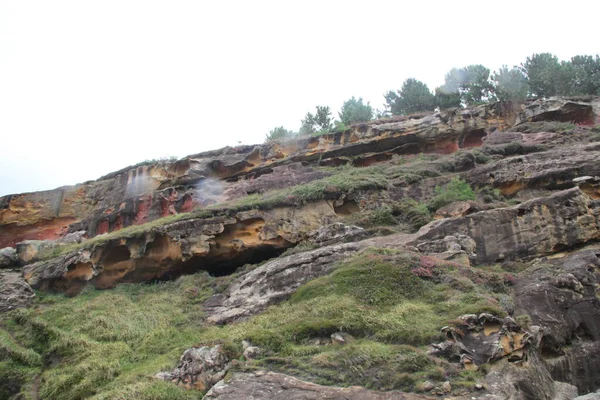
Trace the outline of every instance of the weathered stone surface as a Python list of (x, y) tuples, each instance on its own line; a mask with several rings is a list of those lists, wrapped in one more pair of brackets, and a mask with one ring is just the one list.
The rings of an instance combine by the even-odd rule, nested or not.
[(540, 326), (542, 336), (539, 345), (541, 354), (554, 380), (566, 382), (577, 386), (581, 393), (597, 389), (600, 385), (600, 376), (596, 373), (600, 368), (600, 308), (598, 285), (600, 281), (600, 251), (589, 250), (576, 253), (567, 257), (540, 264), (530, 271), (517, 282), (515, 297), (517, 312), (529, 315), (533, 324)]
[(32, 289), (24, 280), (19, 272), (7, 270), (0, 270), (0, 312), (4, 312), (19, 308), (28, 306), (35, 296), (35, 295)]
[(474, 207), (470, 202), (464, 201), (458, 201), (447, 205), (440, 208), (436, 211), (435, 216), (436, 219), (456, 217), (460, 216), (464, 216), (472, 212)]
[(76, 252), (64, 256), (27, 265), (24, 269), (24, 277), (35, 288), (58, 290), (76, 294), (88, 283), (98, 288), (110, 288), (120, 282), (141, 282), (163, 277), (170, 277), (203, 269), (208, 271), (231, 272), (236, 268), (245, 264), (260, 261), (267, 256), (264, 252), (276, 256), (285, 249), (307, 238), (309, 234), (324, 224), (330, 223), (335, 217), (335, 211), (325, 200), (299, 208), (285, 207), (265, 211), (255, 210), (239, 213), (232, 217), (219, 217), (204, 219), (188, 219), (157, 227), (147, 232), (141, 232), (132, 237), (107, 240), (89, 250)]
[(224, 293), (214, 296), (205, 303), (205, 309), (207, 313), (207, 321), (214, 323), (221, 324), (247, 317), (262, 311), (269, 305), (285, 300), (301, 285), (316, 277), (324, 275), (331, 271), (335, 262), (357, 251), (365, 245), (361, 243), (347, 243), (329, 246), (272, 260), (234, 280)]
[(357, 387), (342, 388), (325, 386), (309, 383), (287, 375), (271, 372), (260, 371), (252, 373), (234, 373), (230, 379), (218, 382), (203, 398), (217, 400), (245, 400), (249, 399), (282, 400), (307, 400), (311, 399), (350, 400), (419, 400), (434, 399), (434, 397), (392, 391), (388, 392), (379, 392)]
[(442, 356), (452, 361), (461, 363), (465, 369), (476, 369), (480, 365), (497, 361), (505, 357), (512, 362), (522, 360), (526, 357), (527, 351), (531, 341), (535, 340), (534, 335), (524, 330), (510, 317), (502, 319), (489, 314), (467, 315), (458, 317), (452, 326), (447, 326), (441, 329), (448, 339), (444, 342), (432, 345), (431, 354)]
[(552, 121), (571, 122), (592, 125), (599, 122), (600, 112), (600, 101), (599, 97), (585, 96), (580, 97), (562, 98), (556, 97), (548, 99), (537, 100), (526, 106), (518, 116), (516, 126), (523, 122), (540, 121)]
[(18, 258), (17, 253), (15, 249), (11, 247), (8, 247), (0, 249), (0, 268), (4, 268), (16, 265)]
[(310, 242), (321, 245), (326, 245), (360, 239), (365, 234), (365, 230), (357, 226), (351, 226), (338, 222), (324, 226), (315, 231), (310, 234)]
[(481, 187), (489, 185), (499, 189), (505, 195), (513, 195), (521, 190), (528, 188), (558, 190), (574, 186), (573, 179), (583, 176), (589, 175), (593, 176), (600, 175), (600, 142), (587, 145), (574, 146), (507, 158), (481, 166), (465, 174), (465, 179), (474, 186)]
[(57, 241), (47, 240), (27, 240), (22, 242), (17, 243), (16, 247), (18, 259), (20, 265), (25, 265), (39, 260), (38, 255), (41, 253), (52, 249), (58, 245)]
[(578, 188), (574, 188), (555, 193), (551, 195), (526, 202), (514, 207), (489, 210), (468, 215), (464, 217), (438, 220), (424, 226), (408, 244), (417, 245), (425, 241), (438, 240), (456, 233), (474, 238), (476, 245), (476, 262), (483, 263), (519, 258), (525, 259), (549, 254), (600, 239), (600, 202), (589, 197)]
[(467, 110), (449, 110), (427, 115), (403, 117), (353, 126), (346, 131), (282, 142), (275, 141), (260, 145), (231, 147), (192, 155), (177, 161), (158, 161), (144, 165), (128, 167), (105, 176), (96, 181), (49, 191), (0, 197), (0, 247), (11, 246), (23, 240), (53, 240), (69, 231), (84, 229), (90, 237), (180, 212), (253, 193), (260, 193), (267, 188), (284, 188), (323, 177), (327, 173), (299, 163), (325, 164), (330, 160), (358, 156), (356, 165), (363, 166), (387, 160), (396, 154), (417, 154), (423, 152), (451, 153), (460, 148), (480, 145), (486, 129), (505, 125), (496, 107), (486, 105)]
[(210, 388), (224, 377), (229, 368), (229, 358), (225, 353), (221, 345), (210, 347), (190, 348), (183, 353), (178, 364), (174, 370), (170, 372), (161, 372), (156, 375), (157, 378), (167, 380), (188, 388), (193, 388), (203, 391)]

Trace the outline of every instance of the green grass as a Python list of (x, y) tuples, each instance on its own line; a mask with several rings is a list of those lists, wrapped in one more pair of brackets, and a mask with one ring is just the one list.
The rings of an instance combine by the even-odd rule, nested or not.
[[(40, 399), (197, 399), (201, 395), (152, 378), (156, 372), (173, 369), (184, 350), (194, 345), (224, 343), (234, 358), (241, 357), (241, 340), (249, 340), (263, 350), (261, 358), (246, 363), (237, 361), (237, 369), (272, 369), (324, 384), (361, 385), (376, 389), (418, 390), (423, 381), (465, 380), (448, 362), (426, 356), (427, 344), (441, 340), (440, 328), (462, 314), (488, 312), (503, 316), (502, 301), (508, 288), (505, 284), (507, 272), (499, 268), (470, 268), (405, 251), (369, 249), (337, 265), (332, 273), (305, 284), (288, 300), (244, 321), (224, 326), (205, 325), (201, 304), (213, 294), (222, 291), (235, 276), (214, 278), (202, 273), (159, 284), (125, 284), (108, 291), (87, 289), (79, 296), (71, 298), (56, 294), (38, 293), (37, 308), (10, 312), (0, 317), (0, 379), (0, 392), (6, 399), (19, 393), (28, 399), (35, 376), (41, 374)], [(346, 346), (316, 345), (315, 340), (327, 340), (331, 334), (342, 330), (356, 339)]]
[(450, 182), (442, 187), (436, 187), (435, 190), (436, 195), (428, 201), (428, 207), (432, 212), (444, 206), (457, 201), (476, 200), (476, 194), (468, 183), (454, 176), (450, 181)]
[[(173, 282), (150, 285), (121, 285), (110, 291), (87, 290), (75, 299), (55, 294), (40, 294), (38, 302), (40, 307), (34, 310), (19, 310), (5, 315), (2, 322), (6, 329), (13, 332), (14, 339), (3, 333), (0, 337), (1, 347), (11, 349), (2, 353), (7, 362), (0, 363), (0, 376), (5, 376), (15, 370), (15, 366), (22, 370), (31, 365), (36, 365), (36, 372), (42, 372), (40, 399), (84, 399), (100, 393), (107, 396), (98, 398), (184, 399), (199, 398), (197, 393), (191, 393), (171, 385), (155, 382), (150, 378), (157, 372), (173, 368), (183, 351), (196, 343), (198, 331), (202, 329), (202, 316), (201, 303), (217, 289), (219, 281), (203, 273), (185, 277)], [(17, 377), (26, 393), (33, 377), (25, 370), (21, 377)], [(59, 363), (54, 367), (39, 368), (42, 358), (46, 364), (53, 362)], [(0, 394), (6, 388), (0, 382)]]

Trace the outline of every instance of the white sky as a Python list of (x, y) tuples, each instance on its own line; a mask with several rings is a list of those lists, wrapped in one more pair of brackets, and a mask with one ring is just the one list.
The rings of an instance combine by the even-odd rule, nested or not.
[(445, 73), (451, 68), (480, 63), (493, 70), (504, 64), (517, 65), (534, 52), (552, 52), (563, 60), (577, 54), (599, 53), (598, 26), (600, 4), (598, 0), (559, 2), (553, 1), (374, 1), (180, 1), (0, 0), (0, 195), (40, 190), (86, 181), (146, 159), (185, 155), (230, 145), (260, 143), (271, 128), (282, 125), (296, 131), (304, 114), (318, 105), (329, 105), (336, 114), (343, 101), (355, 95), (381, 109), (384, 91), (398, 89), (406, 78), (414, 77), (427, 83), (431, 89), (442, 84)]

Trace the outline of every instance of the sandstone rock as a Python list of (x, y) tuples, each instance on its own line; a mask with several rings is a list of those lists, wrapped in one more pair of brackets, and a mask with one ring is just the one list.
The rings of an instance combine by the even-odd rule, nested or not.
[(421, 400), (434, 399), (434, 397), (405, 393), (396, 391), (382, 392), (374, 391), (355, 386), (346, 388), (323, 386), (303, 381), (293, 377), (279, 373), (258, 371), (253, 373), (234, 372), (232, 377), (224, 381), (220, 381), (207, 392), (204, 398), (214, 400), (245, 400), (249, 399), (282, 400), (298, 399), (361, 400)]
[[(600, 378), (594, 371), (600, 370), (600, 323), (597, 317), (600, 313), (600, 304), (597, 300), (600, 277), (600, 252), (589, 250), (575, 253), (566, 257), (539, 264), (537, 268), (528, 271), (522, 278), (517, 281), (515, 297), (516, 305), (515, 313), (525, 313), (530, 316), (532, 323), (541, 327), (539, 346), (547, 368), (553, 379), (577, 386), (581, 392), (586, 392), (600, 387)], [(577, 365), (577, 369), (571, 369), (571, 365)]]
[(343, 345), (351, 342), (354, 340), (352, 336), (347, 333), (343, 332), (336, 332), (330, 335), (331, 341), (332, 344), (336, 345)]
[(207, 390), (224, 377), (229, 367), (229, 360), (223, 351), (222, 346), (218, 345), (217, 346), (209, 347), (192, 348), (185, 351), (181, 357), (178, 365), (172, 372), (161, 372), (156, 375), (157, 378), (171, 381), (179, 385), (200, 390)]
[(325, 200), (302, 207), (283, 207), (271, 210), (254, 210), (238, 213), (233, 217), (218, 217), (202, 219), (188, 219), (157, 227), (147, 232), (140, 232), (131, 237), (110, 239), (96, 245), (83, 256), (78, 252), (28, 265), (24, 275), (33, 287), (66, 291), (74, 295), (89, 283), (98, 288), (110, 288), (121, 282), (142, 282), (157, 278), (175, 276), (204, 269), (210, 271), (216, 270), (220, 272), (225, 268), (234, 269), (247, 263), (262, 261), (264, 254), (270, 252), (275, 256), (285, 249), (307, 238), (309, 233), (335, 217), (334, 211)]
[(600, 400), (600, 391), (596, 391), (598, 392), (591, 393), (584, 395), (576, 397), (575, 398), (574, 400)]
[(452, 361), (461, 363), (465, 369), (476, 369), (480, 365), (497, 361), (502, 358), (506, 358), (511, 361), (521, 360), (526, 356), (527, 348), (530, 342), (531, 334), (523, 330), (512, 318), (508, 317), (501, 319), (489, 314), (467, 315), (458, 317), (454, 325), (442, 328), (442, 332), (449, 338), (446, 342), (432, 345), (431, 354), (442, 356)]
[(582, 189), (581, 190), (593, 198), (598, 199), (600, 198), (600, 176), (583, 176), (585, 177), (580, 177), (573, 179), (573, 183)]
[(205, 310), (207, 314), (207, 321), (218, 324), (222, 324), (252, 315), (262, 311), (269, 305), (285, 300), (300, 286), (311, 279), (329, 273), (336, 261), (354, 253), (364, 246), (358, 243), (348, 243), (344, 244), (333, 245), (272, 260), (257, 268), (235, 279), (223, 293), (212, 297), (205, 304)]
[(255, 359), (261, 354), (261, 350), (259, 347), (253, 346), (248, 346), (248, 347), (244, 349), (243, 354), (244, 357), (249, 360), (251, 359)]
[(32, 289), (23, 279), (19, 272), (7, 270), (0, 270), (0, 312), (4, 312), (28, 306), (32, 301), (35, 296), (35, 294)]
[(583, 124), (596, 124), (600, 114), (600, 100), (596, 97), (585, 97), (562, 98), (556, 97), (535, 101), (527, 106), (517, 117), (516, 126), (523, 122), (534, 121), (552, 121), (573, 122)]
[(417, 249), (422, 252), (426, 253), (443, 255), (443, 253), (449, 253), (454, 254), (464, 252), (469, 258), (475, 258), (476, 242), (469, 236), (458, 234), (454, 234), (445, 237), (442, 239), (427, 241), (422, 242), (417, 245)]
[(301, 163), (324, 164), (357, 156), (357, 166), (390, 159), (395, 154), (417, 154), (423, 152), (451, 153), (462, 147), (478, 146), (488, 127), (506, 126), (494, 105), (483, 105), (467, 110), (447, 110), (428, 115), (402, 117), (356, 125), (343, 132), (338, 132), (284, 142), (275, 141), (259, 145), (230, 147), (191, 155), (176, 161), (157, 161), (129, 167), (104, 176), (98, 180), (48, 191), (0, 197), (0, 247), (12, 246), (22, 240), (54, 240), (70, 231), (85, 229), (89, 237), (146, 222), (175, 213), (187, 212), (193, 208), (261, 192), (268, 188), (283, 188), (318, 179), (328, 174)]
[(339, 222), (337, 222), (332, 224), (324, 226), (315, 231), (310, 234), (310, 241), (316, 244), (323, 245), (328, 245), (345, 241), (358, 239), (364, 232), (363, 228), (356, 226), (349, 226)]
[(422, 383), (421, 388), (424, 391), (430, 391), (435, 387), (434, 384), (429, 381), (426, 381)]
[(39, 260), (38, 255), (42, 252), (47, 251), (52, 249), (58, 245), (56, 241), (44, 240), (45, 241), (33, 240), (28, 240), (16, 244), (16, 249), (20, 265), (26, 265)]
[(450, 393), (452, 389), (452, 387), (449, 381), (445, 381), (442, 385), (442, 387), (441, 388), (444, 393)]
[(494, 209), (471, 214), (461, 218), (446, 219), (435, 221), (421, 228), (409, 245), (417, 245), (426, 241), (439, 240), (454, 234), (458, 234), (476, 238), (476, 255), (475, 259), (476, 263), (494, 262), (500, 259), (530, 258), (548, 254), (600, 239), (600, 204), (586, 195), (577, 187), (526, 202), (514, 207)]
[(4, 268), (8, 267), (15, 266), (18, 260), (18, 258), (17, 253), (15, 249), (11, 247), (6, 247), (8, 248), (4, 248), (0, 249), (0, 268)]
[(464, 174), (465, 179), (473, 186), (479, 187), (492, 186), (500, 190), (503, 195), (511, 196), (524, 189), (536, 189), (557, 190), (574, 186), (572, 180), (582, 176), (595, 176), (600, 175), (600, 142), (587, 145), (579, 145), (559, 148), (548, 151), (505, 158), (479, 167)]
[(435, 214), (435, 219), (444, 218), (448, 218), (460, 216), (464, 216), (472, 212), (473, 207), (472, 204), (466, 201), (460, 201), (458, 202), (454, 202), (438, 209)]

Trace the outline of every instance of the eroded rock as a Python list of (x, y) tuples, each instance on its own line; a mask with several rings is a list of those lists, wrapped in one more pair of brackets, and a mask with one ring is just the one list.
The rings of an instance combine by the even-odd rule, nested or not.
[(293, 377), (279, 373), (259, 371), (252, 373), (235, 372), (228, 380), (219, 382), (205, 395), (205, 399), (225, 400), (269, 399), (274, 400), (305, 399), (376, 400), (426, 400), (435, 398), (426, 396), (395, 391), (383, 392), (374, 391), (355, 386), (347, 388), (325, 386), (303, 381)]
[(23, 278), (20, 272), (8, 270), (0, 270), (0, 312), (6, 312), (18, 308), (27, 307), (33, 300), (35, 293)]
[(468, 236), (474, 239), (476, 244), (476, 263), (485, 263), (519, 258), (526, 259), (549, 254), (600, 239), (600, 202), (589, 197), (578, 188), (572, 188), (526, 202), (514, 207), (494, 209), (471, 214), (461, 218), (444, 219), (433, 222), (421, 228), (409, 244), (417, 245), (426, 241), (443, 239), (447, 236), (457, 234)]
[(210, 388), (224, 377), (229, 368), (229, 358), (225, 353), (221, 345), (217, 345), (212, 347), (206, 347), (192, 348), (185, 351), (181, 357), (177, 366), (172, 372), (161, 372), (156, 375), (157, 378), (167, 380), (182, 386), (203, 391)]
[(11, 247), (6, 247), (8, 248), (4, 248), (0, 249), (0, 268), (4, 268), (14, 266), (17, 264), (18, 258), (17, 253), (15, 249)]

